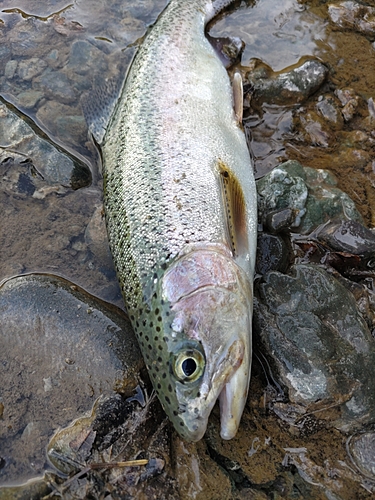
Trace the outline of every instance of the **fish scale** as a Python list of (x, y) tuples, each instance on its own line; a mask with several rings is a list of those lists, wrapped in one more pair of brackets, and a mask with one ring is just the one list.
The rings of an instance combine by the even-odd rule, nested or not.
[[(251, 344), (252, 285), (256, 243), (256, 193), (252, 167), (243, 130), (236, 120), (229, 78), (217, 55), (205, 36), (205, 24), (230, 0), (218, 2), (172, 0), (150, 31), (133, 60), (120, 97), (100, 145), (103, 159), (104, 203), (109, 242), (129, 316), (139, 341), (152, 382), (165, 411), (182, 437), (195, 441), (203, 437), (209, 414), (216, 400), (220, 398), (223, 437), (229, 439), (236, 433), (246, 399), (250, 374)], [(236, 227), (236, 220), (241, 221), (242, 227)]]

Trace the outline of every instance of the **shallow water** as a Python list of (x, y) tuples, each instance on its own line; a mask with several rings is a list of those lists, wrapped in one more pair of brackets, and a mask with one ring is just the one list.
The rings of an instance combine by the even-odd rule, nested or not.
[[(98, 155), (88, 136), (80, 104), (81, 95), (91, 92), (107, 78), (121, 79), (138, 43), (166, 4), (165, 0), (122, 1), (110, 0), (40, 1), (3, 0), (1, 4), (0, 27), (3, 42), (0, 47), (0, 94), (31, 118), (51, 139), (73, 153), (79, 154), (90, 166), (93, 173), (93, 184), (79, 190), (53, 190), (40, 199), (0, 187), (0, 211), (3, 215), (0, 234), (0, 282), (13, 276), (37, 271), (63, 276), (98, 297), (123, 307), (107, 243), (101, 211), (101, 181)], [(321, 89), (301, 104), (289, 102), (279, 106), (264, 104), (256, 111), (250, 109), (245, 112), (246, 126), (252, 133), (251, 145), (255, 161), (256, 174), (259, 178), (285, 159), (297, 159), (306, 166), (331, 169), (337, 176), (340, 188), (351, 196), (368, 225), (375, 226), (375, 169), (373, 124), (368, 119), (368, 99), (375, 96), (375, 40), (353, 31), (340, 29), (329, 20), (326, 3), (317, 1), (281, 1), (263, 0), (238, 2), (212, 27), (211, 35), (227, 34), (242, 37), (246, 44), (241, 66), (247, 67), (256, 57), (278, 71), (295, 64), (303, 57), (315, 56), (329, 67), (329, 77)], [(255, 421), (245, 416), (245, 426), (253, 430), (251, 439), (242, 433), (231, 443), (219, 448), (223, 455), (239, 461), (243, 470), (257, 485), (273, 481), (284, 457), (280, 451), (299, 447), (299, 442), (284, 429), (269, 438), (275, 427), (275, 416), (267, 414), (261, 406), (263, 390), (259, 381), (255, 380), (253, 389), (256, 396), (252, 405)], [(320, 95), (333, 94), (333, 90), (351, 88), (361, 100), (354, 118), (339, 127), (328, 129), (326, 142), (311, 139), (295, 117), (298, 109), (315, 112)], [(333, 461), (336, 455), (345, 460), (337, 432), (332, 430), (328, 436), (333, 439), (319, 448), (319, 435), (305, 437), (309, 446), (315, 449), (316, 463)], [(290, 463), (302, 471), (308, 469), (303, 453), (290, 452)], [(249, 452), (254, 438), (260, 440), (252, 461)], [(0, 174), (4, 173), (4, 165), (0, 163)]]

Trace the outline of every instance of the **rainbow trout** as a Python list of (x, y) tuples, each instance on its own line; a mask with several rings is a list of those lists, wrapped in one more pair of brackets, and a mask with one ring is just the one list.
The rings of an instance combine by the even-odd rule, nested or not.
[[(151, 380), (163, 407), (179, 434), (187, 440), (197, 441), (204, 435), (209, 415), (218, 398), (220, 402), (222, 439), (231, 439), (236, 433), (247, 398), (251, 364), (252, 287), (256, 243), (256, 192), (252, 166), (243, 131), (233, 107), (233, 90), (226, 70), (205, 35), (205, 26), (230, 0), (171, 0), (141, 45), (131, 65), (120, 97), (102, 140), (98, 138), (102, 151), (106, 223), (110, 246), (129, 316), (139, 341)], [(235, 85), (241, 87), (237, 74)]]

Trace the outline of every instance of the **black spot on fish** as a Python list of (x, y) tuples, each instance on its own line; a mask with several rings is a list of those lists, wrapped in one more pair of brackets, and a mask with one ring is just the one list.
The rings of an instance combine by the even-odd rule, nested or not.
[(148, 348), (150, 350), (152, 350), (152, 347), (149, 343)]
[(149, 338), (146, 334), (145, 339), (147, 341), (149, 341)]
[(157, 321), (160, 322), (162, 321), (162, 317), (160, 316), (158, 316)]
[(155, 336), (154, 339), (155, 343), (156, 342), (159, 340), (158, 336)]
[(165, 397), (165, 401), (169, 404), (171, 404), (170, 398), (167, 396)]
[(171, 392), (172, 392), (172, 387), (170, 383), (168, 386), (168, 391)]
[(163, 350), (163, 347), (160, 345), (158, 345), (158, 348), (159, 350)]
[(158, 325), (156, 328), (157, 333), (158, 332), (162, 331), (161, 330), (161, 329)]
[(161, 388), (161, 384), (159, 383), (158, 382), (157, 387), (160, 391)]
[(162, 375), (162, 378), (165, 379), (167, 375), (166, 375), (165, 371)]
[(159, 356), (157, 359), (158, 362), (161, 363), (162, 363), (162, 358)]
[(157, 307), (155, 310), (155, 315), (158, 315), (160, 311), (159, 310)]

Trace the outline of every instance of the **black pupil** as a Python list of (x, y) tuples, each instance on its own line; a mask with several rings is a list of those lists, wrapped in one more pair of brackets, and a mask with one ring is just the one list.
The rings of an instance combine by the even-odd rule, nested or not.
[(182, 363), (181, 367), (186, 377), (188, 377), (192, 375), (196, 370), (197, 366), (196, 361), (192, 358), (186, 358)]

